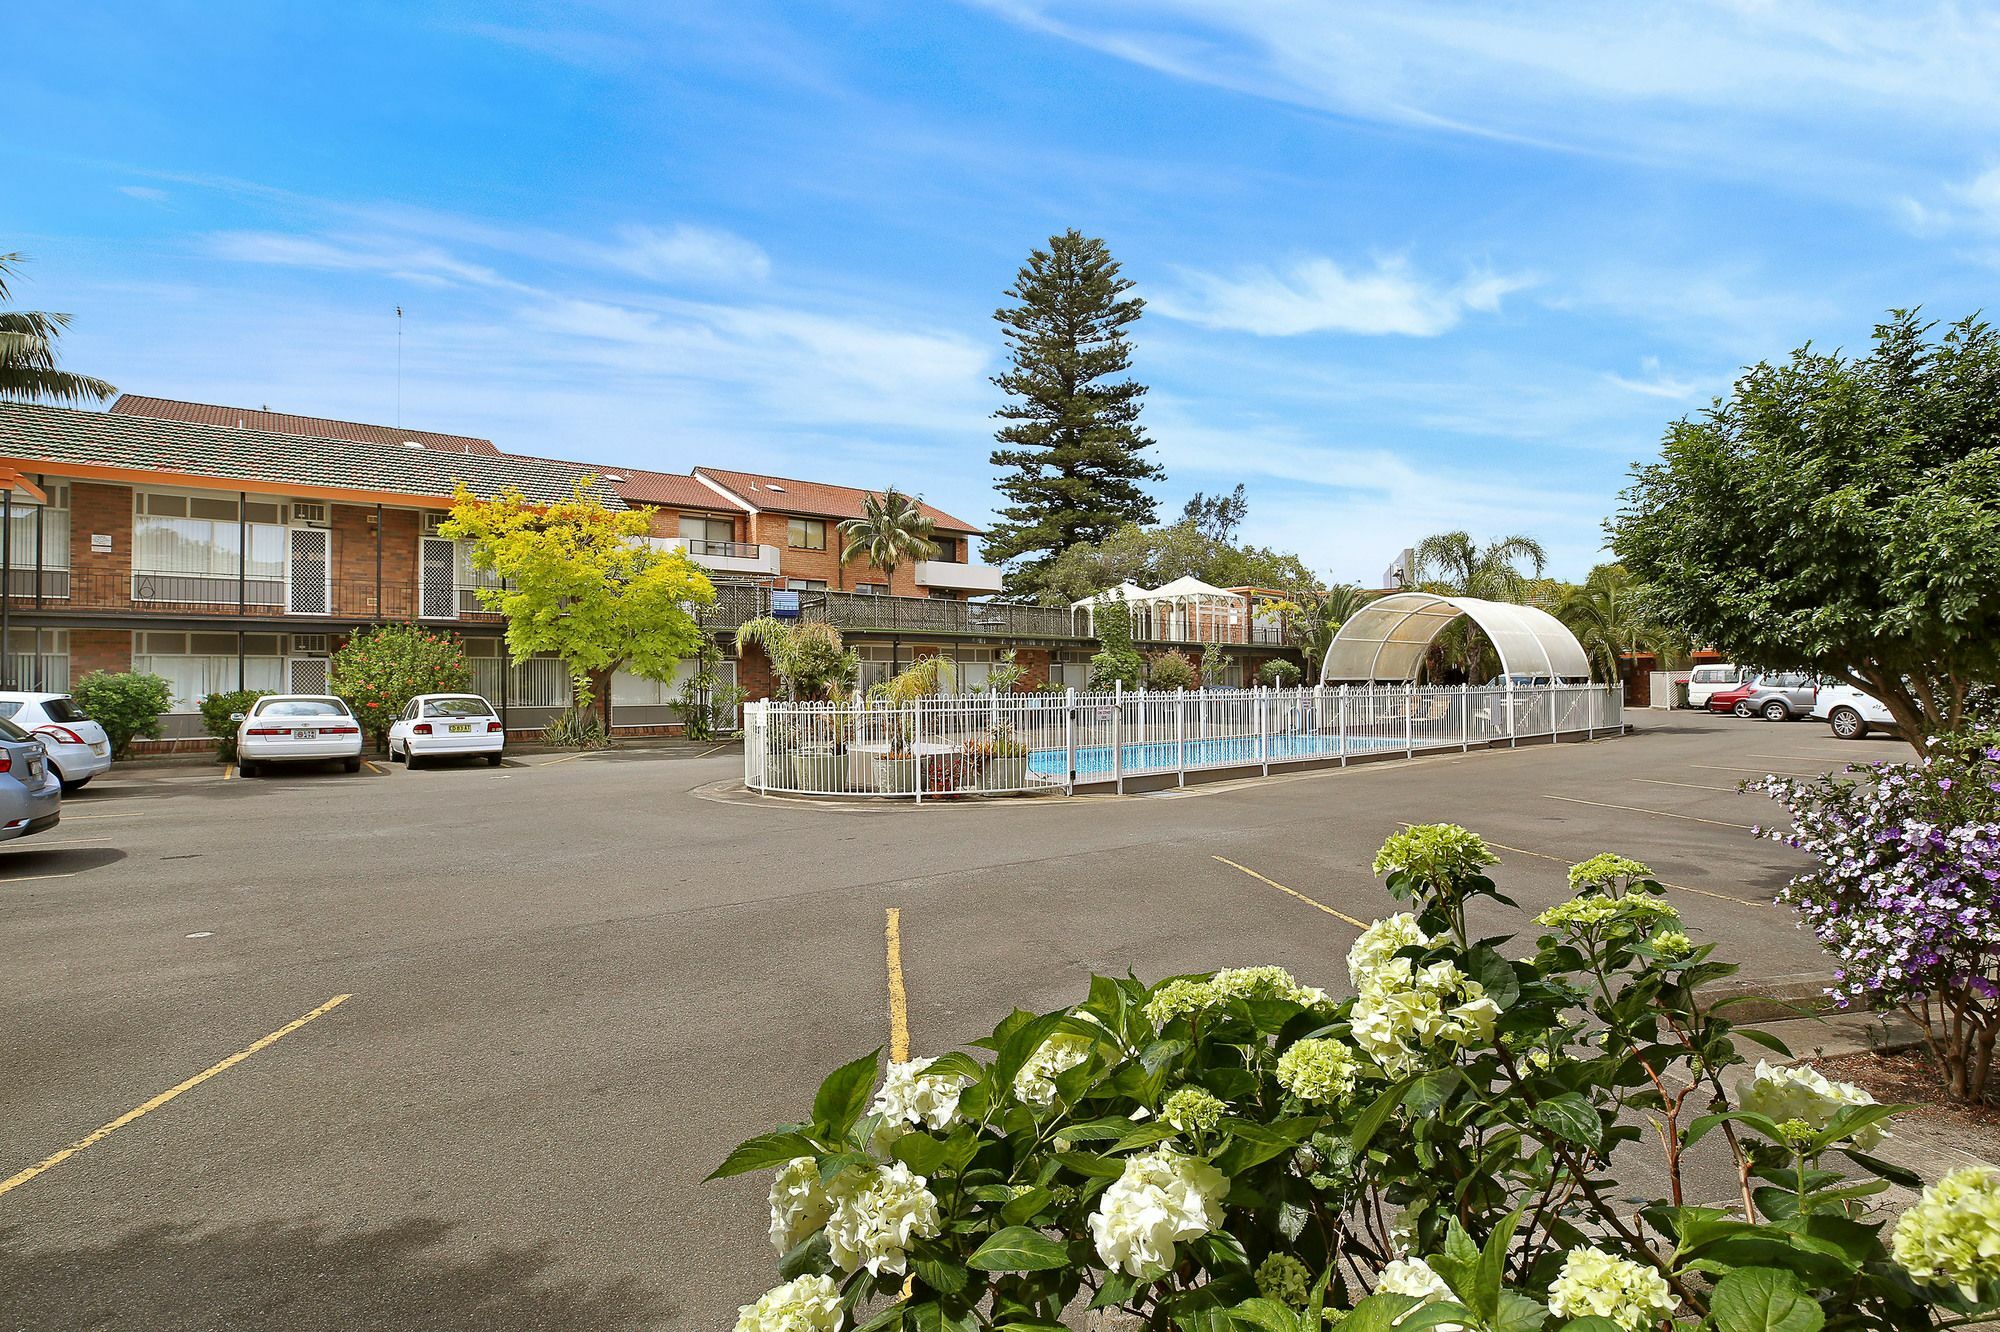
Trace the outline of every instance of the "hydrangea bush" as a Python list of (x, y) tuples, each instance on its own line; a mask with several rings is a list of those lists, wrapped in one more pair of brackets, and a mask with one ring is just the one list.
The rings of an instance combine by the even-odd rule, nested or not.
[(1977, 1100), (1989, 1089), (1994, 1046), (2000, 1035), (2000, 732), (1933, 737), (1919, 763), (1879, 763), (1809, 780), (1773, 776), (1745, 785), (1772, 796), (1791, 815), (1791, 828), (1759, 828), (1760, 835), (1807, 852), (1815, 864), (1787, 886), (1782, 896), (1836, 959), (1834, 997), (1843, 1005), (1903, 1010), (1920, 1023), (1954, 1095)]
[[(1739, 1038), (1784, 1051), (1770, 1036), (1735, 1028), (1698, 994), (1735, 970), (1689, 939), (1651, 871), (1625, 858), (1597, 857), (1572, 872), (1573, 899), (1541, 913), (1532, 948), (1469, 933), (1467, 903), (1502, 897), (1484, 873), (1493, 856), (1473, 833), (1437, 825), (1391, 837), (1376, 864), (1408, 909), (1369, 926), (1345, 958), (1354, 996), (1340, 1000), (1271, 966), (1160, 981), (1095, 977), (1083, 1002), (1049, 1014), (1014, 1013), (970, 1050), (879, 1067), (873, 1054), (836, 1069), (821, 1086), (807, 1119), (742, 1143), (715, 1174), (770, 1171), (770, 1236), (783, 1282), (741, 1311), (736, 1332), (1054, 1332), (1083, 1325), (1084, 1308), (1119, 1310), (1148, 1329), (1382, 1332), (1637, 1332), (1672, 1327), (1758, 1332), (1957, 1327), (2000, 1307), (2000, 1170), (1958, 1171), (1922, 1197), (1886, 1244), (1867, 1200), (1912, 1174), (1869, 1154), (1895, 1109), (1808, 1070), (1743, 1062)], [(1735, 1164), (1730, 1205), (1684, 1196), (1685, 1154), (1702, 1141)], [(1658, 1150), (1667, 1196), (1632, 1200), (1630, 1152)]]

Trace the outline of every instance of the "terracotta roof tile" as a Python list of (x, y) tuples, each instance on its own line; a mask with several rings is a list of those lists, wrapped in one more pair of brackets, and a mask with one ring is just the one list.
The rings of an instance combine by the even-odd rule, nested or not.
[[(755, 508), (766, 511), (845, 520), (862, 516), (864, 498), (879, 491), (706, 467), (696, 467), (695, 473), (714, 480)], [(978, 534), (983, 530), (920, 500), (922, 510), (941, 531)]]
[(123, 393), (109, 408), (111, 413), (207, 425), (245, 428), (273, 433), (371, 443), (399, 445), (406, 440), (414, 440), (438, 451), (494, 455), (500, 452), (489, 439), (336, 420), (254, 409), (190, 402)]

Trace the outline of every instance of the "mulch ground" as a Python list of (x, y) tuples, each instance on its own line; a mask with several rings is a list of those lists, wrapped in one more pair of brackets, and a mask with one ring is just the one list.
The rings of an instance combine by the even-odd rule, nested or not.
[(1953, 1100), (1947, 1090), (1944, 1076), (1927, 1050), (1919, 1047), (1888, 1053), (1867, 1052), (1810, 1061), (1827, 1078), (1854, 1083), (1882, 1102), (1914, 1105), (1906, 1115), (1945, 1127), (1955, 1126), (1985, 1134), (2000, 1132), (2000, 1105), (1991, 1100), (1977, 1104)]

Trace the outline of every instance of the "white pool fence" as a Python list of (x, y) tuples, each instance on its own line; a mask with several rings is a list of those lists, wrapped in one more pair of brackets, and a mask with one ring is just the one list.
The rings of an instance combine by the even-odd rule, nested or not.
[(745, 784), (768, 793), (925, 799), (965, 794), (1019, 794), (1107, 786), (1122, 792), (1128, 779), (1172, 776), (1183, 785), (1189, 772), (1236, 769), (1268, 773), (1291, 764), (1328, 763), (1562, 738), (1592, 739), (1622, 730), (1622, 693), (1617, 685), (1564, 684), (1504, 687), (1335, 686), (1158, 692), (992, 694), (943, 696), (908, 704), (755, 702), (744, 705)]

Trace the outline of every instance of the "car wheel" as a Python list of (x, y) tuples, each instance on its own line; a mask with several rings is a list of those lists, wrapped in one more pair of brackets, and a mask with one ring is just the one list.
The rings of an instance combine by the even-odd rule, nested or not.
[(496, 767), (501, 766), (503, 759), (503, 755), (497, 752), (487, 755), (487, 764), (492, 767)]
[(1788, 707), (1781, 701), (1774, 700), (1765, 704), (1762, 709), (1762, 715), (1767, 721), (1778, 722), (1790, 720), (1791, 715)]
[(408, 769), (413, 770), (419, 768), (419, 757), (413, 747), (406, 747), (404, 761)]
[(76, 781), (61, 780), (61, 786), (62, 794), (66, 796), (73, 795), (85, 788), (92, 779), (87, 777)]
[(238, 776), (245, 778), (256, 778), (259, 774), (259, 769), (254, 762), (239, 759), (237, 764)]
[(1834, 709), (1830, 715), (1829, 721), (1833, 734), (1838, 738), (1851, 740), (1864, 738), (1868, 731), (1868, 724), (1854, 708), (1842, 706)]
[(354, 757), (343, 760), (343, 770), (348, 773), (358, 773), (361, 767), (362, 761), (359, 757)]
[(1742, 718), (1747, 718), (1754, 715), (1747, 700), (1737, 702), (1732, 708), (1732, 715)]

